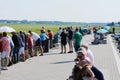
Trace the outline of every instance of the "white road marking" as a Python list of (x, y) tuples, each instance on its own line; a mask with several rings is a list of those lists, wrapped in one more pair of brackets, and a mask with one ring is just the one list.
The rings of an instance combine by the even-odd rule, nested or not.
[(120, 59), (117, 51), (116, 50), (111, 38), (110, 39), (111, 36), (109, 34), (108, 38), (109, 36), (110, 43), (113, 50), (114, 55), (117, 65), (118, 70), (119, 72), (119, 76), (120, 74)]

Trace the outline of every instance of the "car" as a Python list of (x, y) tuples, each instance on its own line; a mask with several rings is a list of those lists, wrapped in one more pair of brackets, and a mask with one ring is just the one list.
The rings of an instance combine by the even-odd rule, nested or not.
[(116, 33), (112, 36), (116, 39), (114, 40), (118, 40), (120, 37), (120, 31), (119, 33)]

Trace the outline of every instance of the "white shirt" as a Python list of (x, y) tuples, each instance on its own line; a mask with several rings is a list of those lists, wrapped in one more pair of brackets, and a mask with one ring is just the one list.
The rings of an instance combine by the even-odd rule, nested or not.
[(58, 32), (58, 35), (61, 35), (62, 31), (62, 30), (61, 28)]
[(33, 32), (32, 33), (32, 39), (36, 41), (41, 37), (37, 34), (38, 33)]
[(94, 56), (91, 50), (88, 48), (86, 52), (87, 52), (86, 56), (90, 58), (91, 61), (94, 65)]

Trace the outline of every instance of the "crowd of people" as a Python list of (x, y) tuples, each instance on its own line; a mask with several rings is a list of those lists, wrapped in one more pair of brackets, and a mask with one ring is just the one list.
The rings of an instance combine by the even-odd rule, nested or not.
[[(82, 38), (82, 36), (80, 28), (73, 29), (72, 27), (62, 28), (61, 26), (59, 29), (57, 32), (58, 33), (53, 33), (53, 31), (49, 29), (49, 30), (46, 31), (45, 27), (43, 27), (40, 29), (40, 33), (39, 35), (36, 33), (30, 30), (26, 33), (22, 31), (16, 32), (11, 32), (11, 36), (7, 35), (7, 32), (0, 33), (0, 44), (1, 62), (2, 70), (7, 70), (7, 66), (10, 66), (11, 64), (15, 64), (19, 62), (19, 61), (23, 61), (23, 62), (30, 57), (37, 56), (39, 52), (40, 56), (43, 56), (44, 51), (45, 52), (49, 52), (49, 47), (50, 49), (56, 46), (58, 46), (58, 44), (59, 42), (61, 46), (61, 50), (60, 54), (67, 53), (74, 53), (73, 52), (73, 50), (74, 46), (76, 51), (80, 46)], [(69, 47), (69, 51), (67, 52), (66, 51), (66, 46), (68, 42)]]
[(24, 62), (27, 59), (31, 57), (37, 56), (39, 52), (40, 56), (43, 56), (44, 51), (45, 53), (46, 44), (46, 40), (49, 39), (50, 41), (50, 48), (51, 48), (53, 44), (52, 45), (53, 36), (54, 36), (51, 30), (48, 30), (48, 36), (45, 32), (45, 30), (43, 26), (42, 29), (40, 31), (40, 35), (36, 34), (38, 33), (33, 32), (30, 30), (29, 29), (28, 33), (22, 32), (24, 31), (19, 31), (19, 33), (17, 32), (11, 32), (11, 36), (7, 35), (7, 32), (0, 33), (0, 46), (1, 62), (1, 69), (3, 70), (7, 70), (7, 66), (11, 66), (10, 65), (18, 63), (20, 61)]
[[(19, 33), (15, 32), (11, 32), (12, 36), (8, 36), (6, 32), (0, 33), (0, 42), (1, 64), (1, 69), (3, 70), (7, 70), (7, 66), (9, 65), (18, 63), (19, 61), (23, 61), (23, 62), (27, 59), (31, 57), (37, 56), (39, 52), (39, 56), (43, 56), (44, 54), (44, 52), (49, 52), (49, 47), (50, 49), (56, 46), (59, 42), (60, 40), (61, 50), (60, 54), (71, 53), (76, 52), (78, 62), (75, 66), (72, 73), (73, 73), (72, 76), (73, 80), (82, 80), (83, 77), (79, 77), (82, 76), (90, 75), (88, 76), (92, 79), (91, 80), (99, 79), (97, 80), (104, 80), (103, 74), (94, 66), (94, 55), (93, 55), (91, 50), (86, 45), (82, 45), (82, 41), (83, 33), (81, 32), (81, 28), (79, 28), (73, 29), (72, 27), (62, 28), (60, 27), (56, 34), (54, 34), (52, 30), (50, 30), (46, 31), (44, 26), (40, 30), (40, 35), (36, 34), (38, 33), (33, 32), (30, 30), (26, 33), (22, 31), (19, 31)], [(69, 51), (67, 53), (66, 47), (67, 43), (69, 47)], [(86, 33), (87, 35), (87, 30)]]
[(96, 29), (94, 26), (93, 30), (94, 36), (94, 38), (93, 42), (90, 43), (94, 44), (98, 44), (102, 43), (102, 41), (106, 39), (106, 37), (107, 33), (98, 33), (97, 31), (101, 29), (102, 28)]

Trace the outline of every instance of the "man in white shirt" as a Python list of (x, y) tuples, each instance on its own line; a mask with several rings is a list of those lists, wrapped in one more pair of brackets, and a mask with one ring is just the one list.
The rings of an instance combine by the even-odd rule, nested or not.
[(42, 43), (40, 37), (37, 33), (33, 32), (32, 33), (29, 29), (29, 32), (35, 42), (35, 56), (37, 56), (38, 49), (39, 50), (41, 50), (41, 52), (40, 56), (43, 56), (43, 52)]

